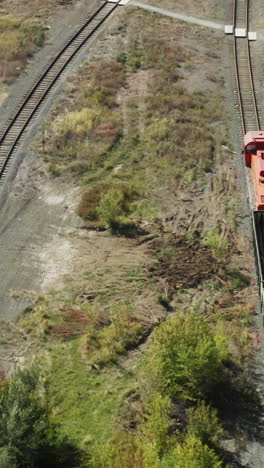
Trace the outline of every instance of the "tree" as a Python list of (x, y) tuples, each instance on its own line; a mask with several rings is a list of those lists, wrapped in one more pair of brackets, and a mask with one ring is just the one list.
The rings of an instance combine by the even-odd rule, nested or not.
[(77, 466), (82, 454), (62, 433), (60, 425), (52, 423), (45, 399), (45, 393), (40, 383), (39, 370), (35, 367), (31, 368), (33, 369), (20, 371), (16, 374), (14, 378), (6, 382), (0, 391), (0, 468), (7, 468), (53, 468), (72, 468)]
[(36, 459), (39, 446), (45, 436), (45, 431), (47, 424), (47, 413), (44, 407), (40, 404), (40, 400), (37, 393), (38, 381), (38, 375), (36, 369), (29, 371), (19, 371), (15, 377), (3, 387), (0, 397), (0, 446), (2, 450), (1, 457), (12, 457), (17, 462), (19, 467), (33, 467)]

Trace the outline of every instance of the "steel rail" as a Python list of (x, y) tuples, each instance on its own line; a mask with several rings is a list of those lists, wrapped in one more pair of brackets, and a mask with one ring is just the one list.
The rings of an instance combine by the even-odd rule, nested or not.
[[(52, 61), (42, 73), (35, 83), (30, 91), (26, 95), (22, 103), (14, 116), (9, 118), (10, 121), (3, 132), (0, 142), (0, 183), (3, 179), (9, 162), (25, 130), (54, 85), (60, 76), (76, 55), (89, 39), (99, 28), (117, 7), (121, 0), (116, 3), (110, 3), (106, 1), (93, 13), (77, 32), (73, 34)], [(39, 97), (33, 95), (38, 93), (40, 93)], [(86, 27), (89, 30), (85, 33)], [(74, 46), (75, 40), (78, 43)], [(91, 24), (96, 21), (95, 25)], [(63, 61), (63, 54), (65, 57)], [(26, 114), (24, 117), (23, 112)]]
[[(237, 92), (238, 103), (240, 111), (242, 131), (244, 135), (249, 129), (250, 131), (248, 120), (252, 125), (253, 129), (260, 130), (260, 119), (257, 104), (251, 55), (250, 44), (248, 34), (246, 38), (240, 38), (236, 37), (236, 29), (238, 25), (238, 0), (233, 0), (233, 25), (234, 29), (233, 40), (233, 44), (235, 67), (235, 77)], [(245, 5), (244, 26), (247, 32), (249, 28), (249, 20), (250, 0), (246, 0)], [(249, 79), (245, 81), (249, 81), (250, 89), (250, 98), (246, 97), (242, 85), (242, 81), (245, 77)], [(242, 44), (245, 45), (246, 40), (246, 47), (245, 51), (246, 55), (246, 68), (242, 67), (240, 62), (239, 53), (243, 53)], [(254, 122), (252, 122), (252, 109), (254, 116)], [(245, 103), (245, 102), (247, 102), (247, 107)]]
[(240, 113), (242, 121), (242, 125), (243, 135), (245, 132), (245, 119), (243, 110), (242, 97), (240, 82), (239, 70), (238, 59), (237, 43), (235, 34), (237, 22), (237, 0), (233, 0), (233, 30), (234, 28), (233, 37), (234, 38), (233, 45), (234, 50), (235, 70), (235, 75), (237, 90), (237, 95), (240, 109)]
[[(256, 92), (255, 88), (253, 71), (250, 46), (250, 41), (248, 35), (247, 36), (247, 43), (248, 61), (248, 65), (250, 73), (250, 80), (252, 92), (253, 103), (255, 115), (256, 123), (256, 130), (260, 131), (260, 122), (256, 98)], [(247, 0), (246, 11), (246, 27), (247, 33), (249, 30), (249, 21), (250, 1), (252, 0)]]

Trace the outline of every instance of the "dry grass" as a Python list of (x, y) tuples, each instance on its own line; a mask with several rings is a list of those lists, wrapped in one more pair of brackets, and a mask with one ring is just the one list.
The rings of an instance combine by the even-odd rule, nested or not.
[[(159, 37), (152, 37), (153, 21), (158, 29), (160, 19), (134, 11), (131, 15), (131, 22), (123, 27), (129, 39), (120, 44), (120, 50), (115, 59), (100, 58), (84, 68), (82, 76), (70, 83), (67, 115), (59, 119), (50, 127), (47, 138), (50, 142), (45, 155), (51, 175), (75, 178), (82, 186), (92, 184), (96, 194), (100, 192), (101, 183), (111, 184), (130, 181), (140, 193), (142, 198), (134, 207), (133, 217), (139, 219), (159, 217), (162, 209), (164, 214), (164, 194), (175, 184), (192, 184), (193, 189), (203, 182), (205, 175), (211, 168), (219, 141), (211, 122), (216, 123), (223, 119), (221, 97), (204, 91), (190, 91), (183, 85), (183, 67), (192, 58), (192, 53), (171, 39), (170, 27), (174, 28), (172, 21), (166, 20), (166, 26), (160, 29)], [(139, 69), (145, 71), (149, 78), (146, 84), (146, 90), (143, 96), (139, 93), (129, 98), (131, 83), (137, 83)], [(83, 206), (89, 197), (87, 190), (78, 208), (78, 212), (88, 219), (90, 215)], [(93, 197), (92, 219), (99, 207), (94, 206), (96, 200), (100, 204), (100, 197)], [(137, 26), (144, 15), (144, 31)], [(156, 187), (163, 185), (163, 193), (158, 194)], [(77, 104), (72, 105), (72, 95), (77, 96)], [(127, 103), (120, 102), (120, 92), (125, 98)]]
[(17, 18), (3, 17), (0, 20), (0, 83), (6, 84), (11, 82), (20, 72), (21, 68), (23, 68), (27, 60), (34, 52), (34, 51), (44, 43), (45, 33), (42, 26), (35, 24), (31, 24), (23, 25)]

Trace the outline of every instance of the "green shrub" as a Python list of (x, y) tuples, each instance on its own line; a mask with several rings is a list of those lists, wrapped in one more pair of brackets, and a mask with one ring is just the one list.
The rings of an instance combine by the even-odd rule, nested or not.
[(103, 196), (98, 207), (97, 212), (101, 220), (107, 225), (111, 227), (112, 224), (116, 223), (121, 216), (125, 213), (124, 194), (120, 189), (116, 188), (112, 188), (105, 194)]
[(223, 258), (226, 254), (228, 249), (228, 243), (227, 239), (222, 236), (217, 229), (213, 229), (206, 231), (204, 234), (204, 244), (211, 249), (212, 253), (216, 260), (223, 260)]
[(130, 213), (133, 201), (137, 198), (137, 193), (135, 189), (131, 186), (124, 184), (121, 184), (114, 186), (103, 195), (100, 201), (100, 203), (97, 209), (97, 213), (102, 222), (112, 228), (113, 233), (122, 233), (122, 227), (124, 232), (128, 229), (133, 227), (133, 223), (132, 226), (125, 217), (129, 215)]
[(149, 468), (158, 467), (163, 455), (168, 450), (170, 442), (169, 431), (170, 423), (169, 412), (171, 407), (171, 403), (169, 398), (158, 393), (153, 395), (146, 409), (145, 420), (139, 427), (138, 441), (138, 445), (143, 461), (144, 468)]
[(192, 408), (188, 410), (188, 422), (187, 431), (189, 436), (193, 436), (199, 439), (202, 443), (207, 445), (210, 447), (214, 446), (218, 446), (220, 442), (223, 437), (223, 430), (218, 419), (216, 410), (208, 406), (204, 402), (200, 402), (197, 408)]
[(0, 450), (0, 464), (1, 468), (19, 468), (18, 463), (17, 465), (16, 457), (12, 448), (6, 445), (5, 447), (1, 447)]
[(208, 447), (209, 446), (203, 444), (200, 439), (192, 435), (189, 435), (186, 440), (183, 444), (177, 444), (176, 448), (173, 451), (173, 456), (171, 459), (172, 463), (170, 468), (221, 468), (223, 464), (213, 450)]
[(9, 381), (0, 389), (0, 466), (8, 468), (22, 468), (35, 467), (42, 468), (49, 466), (64, 467), (73, 468), (80, 459), (80, 454), (77, 449), (70, 444), (67, 438), (64, 437), (60, 431), (60, 427), (51, 422), (47, 403), (45, 400), (45, 391), (40, 382), (39, 370), (35, 367), (30, 370), (19, 371), (12, 380)]
[(111, 438), (107, 443), (100, 447), (98, 451), (92, 461), (92, 464), (87, 467), (102, 468), (136, 468), (143, 468), (142, 460), (138, 452), (136, 444), (136, 438), (134, 434), (126, 431), (119, 430), (114, 432)]
[(105, 193), (109, 190), (109, 185), (106, 183), (100, 183), (95, 186), (91, 189), (83, 193), (80, 201), (76, 210), (78, 215), (86, 220), (93, 221), (98, 219), (98, 207), (100, 204), (101, 199)]
[(82, 108), (82, 109), (78, 111), (74, 111), (67, 113), (63, 119), (58, 121), (57, 126), (57, 131), (61, 134), (63, 138), (69, 138), (69, 136), (78, 135), (84, 135), (100, 123), (101, 118), (102, 114), (101, 110), (95, 109)]
[[(172, 320), (168, 320), (157, 329), (154, 336), (154, 343), (151, 352), (150, 366), (155, 366), (157, 382), (171, 396), (192, 399), (207, 399), (215, 386), (223, 380), (223, 369), (220, 355), (212, 332), (207, 322), (201, 315), (189, 313), (185, 316), (176, 315)], [(155, 373), (155, 368), (151, 371)]]

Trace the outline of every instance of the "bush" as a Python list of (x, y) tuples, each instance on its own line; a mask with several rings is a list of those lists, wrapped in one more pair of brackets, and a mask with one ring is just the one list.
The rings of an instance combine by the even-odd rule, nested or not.
[(221, 354), (218, 350), (213, 334), (207, 322), (200, 314), (189, 314), (185, 316), (176, 315), (172, 320), (168, 320), (158, 328), (154, 336), (154, 344), (150, 354), (155, 358), (152, 358), (149, 363), (151, 367), (156, 367), (156, 377), (159, 384), (170, 396), (191, 399), (207, 399), (210, 395), (214, 387), (223, 380), (223, 370)]
[(213, 450), (208, 447), (209, 446), (203, 444), (201, 440), (192, 435), (190, 435), (183, 444), (178, 444), (174, 450), (173, 455), (171, 467), (176, 468), (221, 468), (223, 464)]
[(16, 458), (11, 448), (7, 446), (0, 448), (0, 464), (1, 468), (19, 468), (17, 462), (16, 463)]
[(24, 371), (17, 374), (16, 378), (7, 383), (1, 392), (0, 401), (0, 445), (2, 449), (1, 457), (13, 457), (20, 467), (25, 466), (33, 466), (37, 457), (37, 453), (44, 437), (47, 424), (47, 414), (45, 408), (40, 404), (40, 400), (37, 393), (38, 381), (38, 376), (36, 371)]
[(21, 32), (22, 32), (19, 46), (25, 55), (29, 56), (33, 53), (36, 48), (36, 47), (40, 47), (43, 45), (45, 38), (45, 31), (43, 27), (43, 26), (34, 24), (36, 25), (30, 25), (23, 27)]
[(207, 406), (204, 402), (200, 402), (197, 408), (192, 408), (188, 410), (188, 426), (187, 431), (189, 436), (197, 437), (202, 443), (207, 445), (210, 447), (219, 445), (220, 441), (223, 437), (223, 430), (220, 424), (218, 419), (216, 410)]
[(144, 468), (151, 468), (159, 466), (159, 460), (161, 460), (163, 455), (168, 449), (170, 441), (169, 434), (170, 421), (169, 414), (171, 403), (169, 398), (158, 393), (153, 395), (146, 409), (145, 420), (141, 425), (139, 429), (138, 440), (138, 446), (142, 456)]
[(136, 199), (137, 193), (134, 188), (128, 185), (124, 184), (120, 184), (115, 186), (105, 193), (102, 197), (98, 208), (97, 213), (102, 222), (109, 226), (112, 229), (113, 233), (122, 233), (122, 229), (125, 232), (133, 228), (133, 224), (127, 222), (125, 216), (129, 215), (132, 206), (132, 202)]
[(102, 198), (100, 204), (97, 210), (97, 212), (101, 220), (110, 227), (117, 222), (121, 215), (123, 215), (126, 211), (124, 196), (123, 192), (117, 188), (111, 188)]
[(77, 214), (81, 217), (89, 221), (93, 221), (98, 219), (98, 214), (97, 210), (101, 200), (104, 194), (108, 191), (109, 187), (108, 183), (102, 183), (98, 184), (90, 190), (84, 192), (78, 205), (77, 210)]
[(54, 424), (50, 422), (48, 407), (44, 398), (45, 392), (40, 383), (39, 371), (35, 367), (30, 370), (19, 371), (14, 378), (4, 385), (0, 392), (0, 464), (1, 468), (23, 468), (34, 467), (43, 468), (47, 466), (55, 468), (63, 467), (73, 468), (80, 459), (81, 454), (69, 442), (60, 432), (60, 426)]
[(100, 447), (95, 455), (94, 459), (92, 461), (91, 467), (98, 468), (136, 468), (144, 468), (139, 454), (137, 448), (135, 439), (135, 435), (126, 431), (119, 431), (114, 432), (112, 437), (109, 442)]

